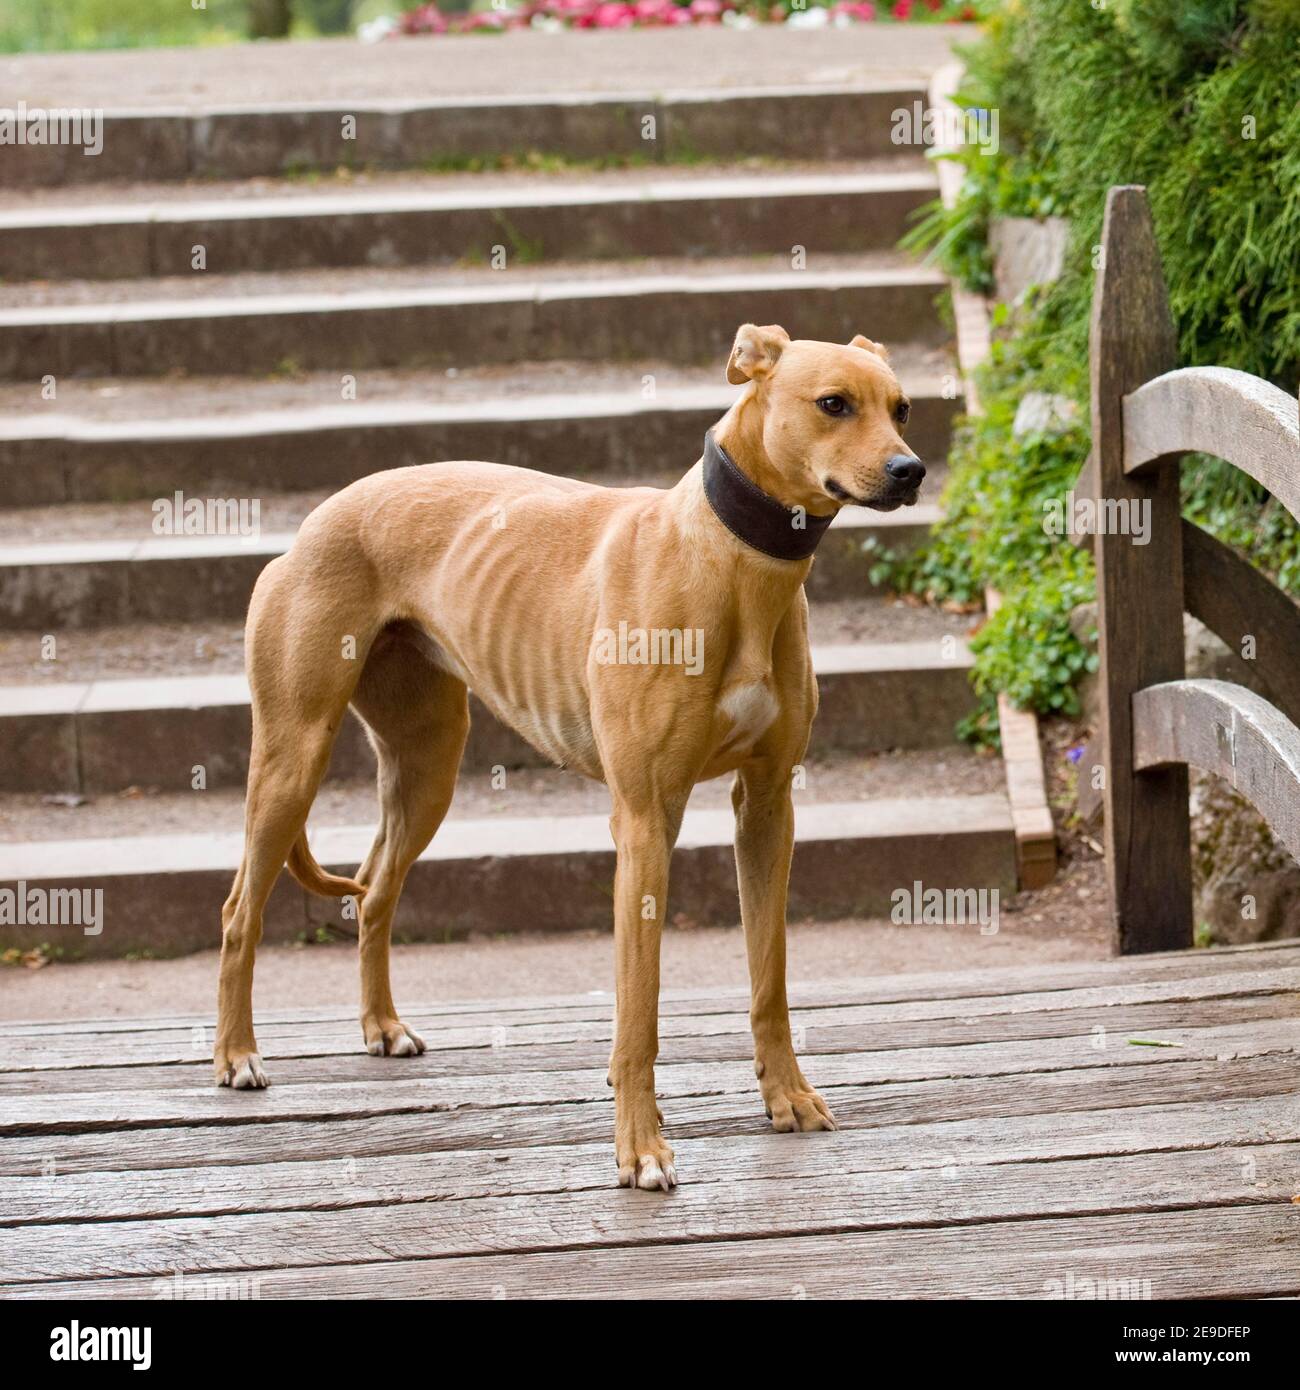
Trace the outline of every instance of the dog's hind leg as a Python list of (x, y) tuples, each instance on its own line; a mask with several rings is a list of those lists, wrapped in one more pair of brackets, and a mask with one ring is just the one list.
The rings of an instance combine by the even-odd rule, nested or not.
[[(309, 590), (283, 558), (263, 572), (250, 607), (247, 658), (252, 699), (252, 738), (245, 815), (245, 848), (232, 889), (222, 909), (223, 928), (214, 1065), (217, 1083), (241, 1089), (262, 1087), (268, 1084), (254, 1035), (252, 1001), (254, 964), (266, 903), (291, 852), (312, 866), (318, 891), (347, 891), (348, 881), (322, 874), (305, 850), (306, 821), (362, 663), (348, 655), (354, 641), (363, 659), (372, 637), (353, 623), (349, 632), (335, 632), (334, 613), (324, 617), (308, 608)], [(295, 877), (304, 871), (293, 862)]]
[(353, 707), (366, 724), (379, 760), (378, 782), (381, 811), (380, 831), (357, 878), (367, 889), (361, 904), (359, 942), (362, 999), (361, 1022), (367, 1050), (374, 1055), (410, 1056), (425, 1051), (423, 1040), (400, 1020), (392, 1000), (389, 957), (392, 921), (407, 872), (434, 836), (451, 802), (469, 726), (468, 701), (465, 684), (435, 665), (399, 633), (385, 633), (376, 642), (353, 697)]

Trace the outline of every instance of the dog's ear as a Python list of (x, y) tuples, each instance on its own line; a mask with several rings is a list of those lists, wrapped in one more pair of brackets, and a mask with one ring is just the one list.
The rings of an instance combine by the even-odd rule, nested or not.
[(789, 336), (782, 327), (775, 325), (761, 327), (745, 323), (738, 329), (727, 368), (727, 381), (734, 385), (765, 377), (775, 366), (783, 350), (790, 342)]
[(867, 339), (864, 335), (858, 334), (853, 337), (848, 345), (865, 350), (877, 356), (885, 362), (889, 362), (889, 355), (886, 347)]

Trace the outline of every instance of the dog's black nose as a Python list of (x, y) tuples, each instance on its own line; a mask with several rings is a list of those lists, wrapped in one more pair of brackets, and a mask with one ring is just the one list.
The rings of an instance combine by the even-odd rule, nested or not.
[(918, 488), (925, 477), (926, 471), (924, 466), (918, 458), (908, 455), (895, 455), (888, 460), (884, 468), (890, 478), (911, 488)]

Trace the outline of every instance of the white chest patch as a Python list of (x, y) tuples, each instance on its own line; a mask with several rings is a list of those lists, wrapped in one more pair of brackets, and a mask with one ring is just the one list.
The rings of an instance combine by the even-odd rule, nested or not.
[(723, 748), (730, 750), (753, 744), (773, 722), (779, 713), (779, 704), (773, 692), (764, 682), (759, 681), (735, 687), (728, 691), (719, 702), (718, 709), (732, 721), (732, 727), (724, 741)]

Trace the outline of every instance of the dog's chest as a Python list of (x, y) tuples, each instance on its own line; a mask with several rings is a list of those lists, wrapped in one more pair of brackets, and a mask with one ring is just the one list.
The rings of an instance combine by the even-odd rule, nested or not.
[(717, 704), (717, 711), (727, 723), (719, 752), (729, 754), (748, 751), (775, 721), (780, 711), (779, 702), (768, 677), (736, 684), (724, 691)]

